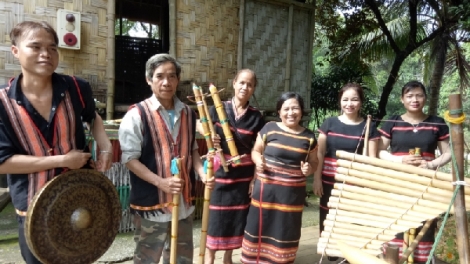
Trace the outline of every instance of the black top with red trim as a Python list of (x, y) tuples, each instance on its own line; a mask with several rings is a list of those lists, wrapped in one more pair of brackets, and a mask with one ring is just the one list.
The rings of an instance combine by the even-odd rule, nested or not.
[(410, 149), (414, 149), (417, 147), (421, 149), (421, 154), (425, 160), (431, 160), (435, 158), (435, 149), (436, 151), (438, 141), (446, 140), (449, 136), (449, 129), (443, 118), (431, 115), (416, 126), (416, 133), (413, 131), (415, 127), (411, 124), (403, 120), (400, 115), (394, 115), (388, 119), (392, 121), (383, 121), (383, 125), (379, 130), (382, 135), (390, 140), (391, 154), (400, 156), (401, 155), (408, 155)]
[[(329, 181), (334, 182), (334, 175), (336, 171), (336, 159), (337, 161), (336, 151), (340, 150), (349, 152), (362, 154), (364, 143), (366, 120), (364, 120), (358, 124), (346, 124), (340, 121), (338, 117), (330, 117), (324, 121), (324, 122), (318, 130), (321, 133), (327, 136), (326, 145), (326, 150), (324, 158), (323, 170), (322, 173), (325, 181), (325, 176), (329, 177)], [(371, 122), (369, 132), (369, 140), (377, 140), (381, 138), (374, 122)]]
[[(10, 88), (8, 92), (8, 97), (16, 100), (16, 103), (24, 107), (39, 130), (49, 145), (53, 147), (54, 129), (54, 123), (55, 111), (60, 103), (64, 98), (62, 94), (67, 91), (69, 92), (73, 107), (75, 111), (76, 129), (75, 139), (77, 148), (84, 150), (86, 142), (86, 138), (82, 122), (91, 122), (95, 117), (95, 104), (89, 83), (82, 79), (76, 77), (77, 86), (72, 77), (55, 73), (52, 76), (53, 95), (50, 118), (46, 120), (37, 112), (22, 92), (20, 81), (22, 74), (10, 81)], [(9, 120), (8, 114), (0, 103), (0, 164), (14, 155), (19, 154), (26, 154), (19, 141)], [(8, 182), (13, 203), (16, 209), (23, 211), (27, 211), (28, 183), (28, 174), (19, 174), (17, 175), (8, 175)], [(55, 175), (62, 173), (62, 169), (58, 168)], [(8, 84), (0, 87), (0, 89), (8, 87)]]

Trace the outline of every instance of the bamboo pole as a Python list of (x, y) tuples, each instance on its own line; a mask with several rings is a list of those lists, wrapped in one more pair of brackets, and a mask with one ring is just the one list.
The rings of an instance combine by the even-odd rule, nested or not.
[(409, 260), (409, 256), (411, 256), (413, 252), (416, 248), (417, 247), (419, 242), (427, 231), (431, 225), (434, 220), (428, 220), (416, 237), (410, 244), (407, 250), (403, 249), (403, 253), (402, 256), (398, 262), (400, 264), (405, 263), (403, 262), (408, 261), (408, 263), (412, 263)]
[[(208, 126), (211, 134), (211, 137), (213, 137), (217, 134), (216, 133), (211, 116), (210, 115), (209, 109), (206, 101), (204, 96), (203, 95), (202, 100), (203, 104), (205, 113), (206, 113), (206, 117), (208, 122)], [(224, 171), (227, 172), (229, 171), (227, 162), (224, 155), (223, 151), (220, 146), (218, 146), (216, 151), (218, 155), (222, 166)]]
[[(209, 219), (209, 209), (211, 193), (211, 189), (210, 189), (206, 186), (204, 190), (204, 198), (203, 209), (201, 229), (200, 248), (199, 256), (199, 260), (198, 264), (203, 264), (204, 262), (206, 247), (208, 223)], [(212, 178), (214, 173), (213, 168), (213, 157), (209, 156), (207, 160), (207, 168), (206, 179), (208, 179)]]
[(371, 119), (371, 115), (368, 115), (367, 117), (366, 128), (364, 140), (363, 155), (365, 156), (369, 156), (368, 150), (369, 142), (369, 135)]
[[(460, 264), (466, 264), (470, 263), (470, 249), (468, 237), (468, 231), (466, 209), (466, 204), (464, 186), (460, 186), (454, 204), (457, 235), (457, 242)], [(452, 165), (452, 180), (455, 181), (465, 179), (464, 174), (464, 146), (463, 129), (462, 124), (456, 124), (450, 123), (450, 130), (452, 142), (451, 141), (458, 172)], [(449, 104), (450, 116), (454, 118), (460, 117), (463, 114), (462, 109), (461, 94), (453, 94), (449, 96)]]
[[(340, 228), (359, 231), (361, 232), (368, 233), (371, 235), (374, 235), (383, 234), (387, 236), (395, 236), (397, 232), (392, 230), (373, 227), (370, 227), (356, 224), (340, 222), (336, 222), (332, 220), (325, 220), (324, 223), (325, 229), (323, 230), (329, 231), (327, 230), (332, 230), (332, 228)], [(324, 238), (324, 235), (321, 235), (321, 238)]]
[(176, 0), (168, 0), (169, 6), (169, 27), (170, 35), (169, 33), (170, 46), (169, 53), (175, 58), (177, 58), (176, 50), (177, 38), (176, 33), (177, 31), (176, 26), (177, 17), (176, 4)]
[(360, 238), (369, 239), (376, 239), (380, 241), (389, 241), (395, 238), (395, 232), (390, 232), (390, 234), (374, 233), (375, 232), (366, 231), (366, 232), (354, 229), (350, 229), (335, 227), (328, 227), (330, 228), (325, 228), (323, 232), (327, 232), (321, 237), (328, 237), (329, 232), (330, 233), (341, 234), (353, 236)]
[[(308, 51), (307, 58), (312, 58), (313, 50), (313, 45), (315, 33), (315, 16), (316, 0), (313, 0), (311, 4), (313, 8), (313, 9), (309, 11), (310, 25), (309, 35), (308, 46)], [(313, 72), (312, 71), (313, 64), (313, 60), (310, 59), (306, 61), (308, 61), (306, 74), (307, 78), (307, 84), (310, 84), (312, 79)], [(311, 98), (311, 89), (307, 89), (307, 94), (306, 98)], [(306, 108), (310, 110), (310, 100), (306, 100)]]
[(115, 0), (108, 0), (107, 7), (107, 29), (108, 33), (107, 38), (107, 55), (106, 53), (107, 61), (106, 73), (107, 79), (107, 89), (106, 112), (106, 119), (110, 120), (114, 118), (114, 108), (115, 86)]
[(243, 47), (244, 39), (245, 19), (245, 0), (240, 0), (239, 19), (239, 33), (238, 44), (237, 65), (237, 71), (243, 69)]
[[(180, 198), (181, 194), (179, 193), (173, 195), (172, 221), (171, 224), (171, 235), (170, 256), (170, 264), (176, 264), (177, 256), (177, 238), (178, 234), (179, 206)], [(179, 158), (175, 158), (176, 160), (176, 165), (178, 169), (178, 172), (181, 171), (181, 161)], [(179, 173), (175, 173), (172, 177), (179, 179), (180, 177)]]

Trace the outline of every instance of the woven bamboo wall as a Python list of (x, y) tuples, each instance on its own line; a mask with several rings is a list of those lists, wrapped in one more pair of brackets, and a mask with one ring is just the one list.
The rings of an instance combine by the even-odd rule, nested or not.
[(228, 88), (220, 95), (223, 99), (231, 96), (233, 92), (232, 83), (232, 79), (236, 73), (237, 69), (237, 53), (239, 29), (239, 20), (238, 16), (240, 0), (177, 0), (176, 5), (177, 13), (176, 32), (177, 30), (176, 49), (176, 53), (177, 59), (182, 63), (182, 73), (179, 91), (179, 97), (183, 99), (188, 95), (192, 95), (191, 82), (195, 82), (199, 85), (207, 87), (210, 82), (214, 83), (218, 88)]
[(92, 86), (95, 97), (101, 101), (105, 101), (106, 83), (105, 84), (106, 60), (106, 45), (107, 27), (106, 23), (107, 5), (107, 1), (103, 0), (0, 0), (0, 84), (6, 83), (10, 78), (19, 74), (21, 69), (18, 62), (13, 56), (10, 51), (11, 43), (9, 37), (9, 33), (13, 26), (22, 21), (46, 21), (56, 28), (56, 19), (57, 9), (66, 9), (81, 12), (81, 50), (72, 50), (60, 49), (60, 61), (57, 72), (81, 77), (89, 81)]
[[(242, 64), (244, 68), (251, 68), (257, 73), (258, 81), (258, 87), (255, 92), (255, 95), (260, 109), (269, 110), (275, 109), (275, 105), (280, 94), (284, 93), (285, 87), (286, 73), (288, 65), (288, 43), (289, 27), (288, 23), (289, 17), (289, 7), (281, 7), (277, 3), (267, 1), (247, 0), (245, 8), (244, 21), (245, 25), (243, 39), (243, 57)], [(294, 6), (293, 14), (291, 64), (290, 85), (289, 90), (298, 92), (304, 99), (306, 105), (306, 109), (309, 109), (309, 92), (310, 87), (309, 82), (309, 54), (310, 22), (311, 16), (309, 10)]]

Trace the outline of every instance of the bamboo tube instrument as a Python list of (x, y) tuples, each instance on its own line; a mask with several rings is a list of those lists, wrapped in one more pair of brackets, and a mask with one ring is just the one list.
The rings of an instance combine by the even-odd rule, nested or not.
[[(216, 133), (211, 116), (210, 115), (208, 106), (204, 96), (202, 96), (202, 100), (208, 123), (208, 126), (212, 137), (216, 135)], [(216, 151), (218, 155), (222, 166), (225, 172), (227, 172), (229, 171), (227, 162), (224, 155), (223, 150), (220, 148), (216, 150)]]
[(370, 122), (371, 124), (371, 115), (368, 115), (367, 118), (366, 125), (366, 129), (365, 133), (364, 142), (363, 155), (365, 156), (369, 156), (368, 150), (369, 142)]
[[(173, 195), (172, 219), (171, 226), (171, 234), (170, 257), (170, 264), (176, 264), (177, 256), (177, 245), (178, 229), (179, 211), (180, 193)], [(173, 177), (178, 178), (179, 180), (180, 176), (179, 173), (181, 169), (181, 159), (175, 157), (172, 161), (172, 168)]]
[[(209, 210), (211, 191), (212, 190), (205, 186), (204, 195), (203, 211), (202, 218), (201, 233), (199, 259), (198, 264), (202, 264), (204, 263), (206, 247), (207, 231), (208, 227), (209, 215)], [(207, 160), (207, 166), (206, 179), (208, 179), (212, 178), (214, 174), (213, 167), (213, 157), (208, 155)]]
[(211, 83), (209, 89), (213, 99), (214, 103), (221, 125), (223, 129), (224, 135), (229, 148), (230, 154), (232, 157), (232, 161), (233, 167), (241, 163), (241, 160), (234, 140), (233, 135), (230, 129), (229, 121), (227, 117), (221, 100), (217, 88)]
[[(328, 204), (329, 212), (324, 223), (325, 229), (321, 234), (316, 252), (330, 256), (344, 256), (340, 250), (339, 241), (366, 253), (374, 255), (381, 254), (381, 245), (392, 240), (396, 234), (410, 230), (406, 244), (411, 250), (422, 236), (421, 232), (417, 235), (415, 228), (422, 226), (424, 221), (435, 218), (447, 210), (453, 194), (452, 175), (445, 173), (382, 160), (337, 150), (337, 168), (335, 176), (336, 181), (345, 183), (335, 183)], [(470, 193), (466, 189), (462, 200), (470, 203)], [(412, 261), (407, 255), (405, 260)]]

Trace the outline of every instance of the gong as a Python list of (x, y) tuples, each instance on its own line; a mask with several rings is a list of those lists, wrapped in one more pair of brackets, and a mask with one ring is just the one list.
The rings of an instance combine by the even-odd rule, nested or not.
[(71, 170), (56, 177), (50, 181), (35, 195), (28, 208), (25, 225), (25, 235), (28, 246), (34, 255), (42, 262), (47, 264), (66, 263), (88, 264), (95, 261), (106, 252), (112, 243), (118, 231), (121, 217), (121, 207), (116, 189), (110, 180), (102, 174), (94, 170), (82, 169), (78, 170)]

